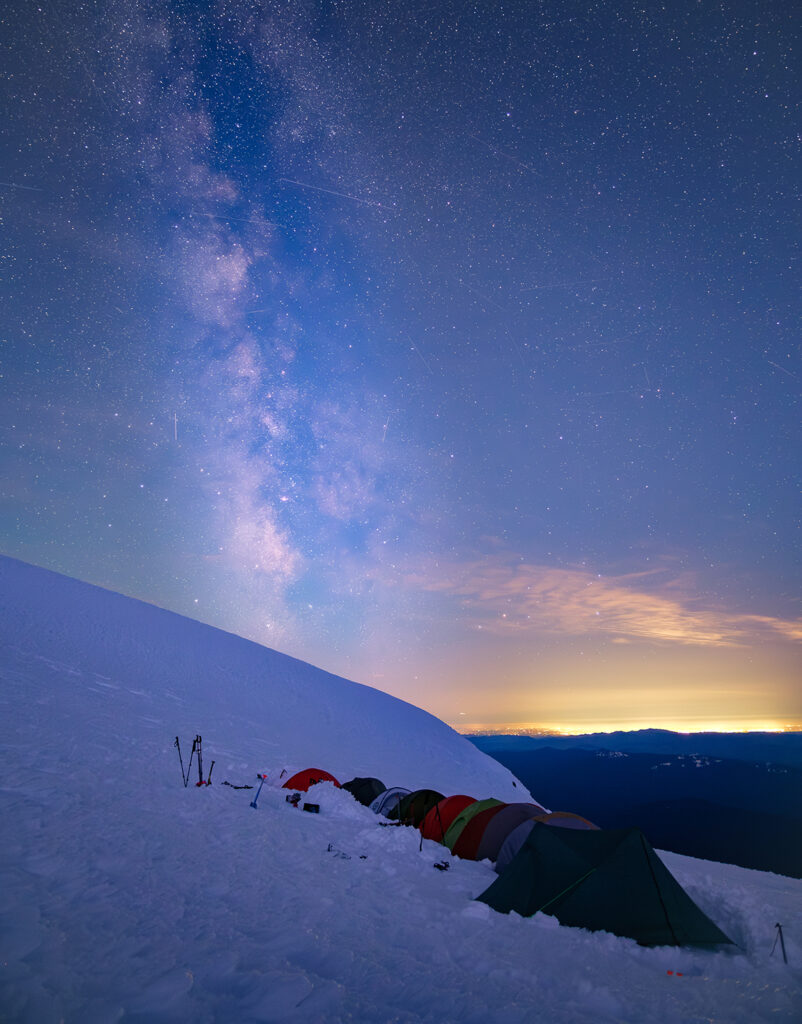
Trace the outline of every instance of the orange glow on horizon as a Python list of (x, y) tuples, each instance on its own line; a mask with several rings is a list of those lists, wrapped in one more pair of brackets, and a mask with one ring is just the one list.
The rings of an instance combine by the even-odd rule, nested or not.
[(802, 732), (802, 722), (782, 723), (775, 720), (713, 721), (653, 721), (611, 723), (607, 722), (578, 723), (571, 725), (551, 723), (467, 723), (463, 721), (449, 724), (459, 732), (465, 734), (505, 735), (564, 736), (619, 732), (631, 732), (650, 729), (659, 729), (684, 734), (708, 732), (729, 733), (769, 732), (773, 733)]

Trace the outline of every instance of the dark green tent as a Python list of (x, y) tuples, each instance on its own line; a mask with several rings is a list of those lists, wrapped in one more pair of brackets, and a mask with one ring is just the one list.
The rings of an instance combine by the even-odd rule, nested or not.
[(569, 830), (536, 823), (521, 849), (501, 875), (477, 899), (502, 912), (515, 911), (525, 917), (541, 912), (557, 917), (561, 924), (608, 932), (633, 939), (646, 946), (714, 946), (732, 941), (710, 920), (679, 885), (638, 829), (604, 830)]
[(392, 820), (398, 820), (406, 825), (418, 827), (430, 809), (444, 799), (443, 794), (428, 788), (414, 791), (401, 799), (397, 806), (388, 816)]
[(386, 790), (386, 787), (379, 779), (371, 777), (357, 777), (343, 784), (342, 788), (348, 791), (363, 805), (368, 806), (382, 793)]

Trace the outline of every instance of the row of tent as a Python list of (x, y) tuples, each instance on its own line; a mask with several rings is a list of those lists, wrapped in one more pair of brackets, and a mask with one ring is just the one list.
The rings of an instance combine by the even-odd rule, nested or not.
[[(377, 778), (358, 777), (341, 786), (374, 812), (401, 824), (419, 828), (421, 836), (444, 844), (454, 855), (467, 859), (494, 861), (498, 878), (476, 899), (501, 912), (514, 911), (525, 917), (540, 912), (556, 917), (561, 924), (608, 932), (633, 939), (646, 946), (692, 946), (714, 948), (733, 943), (698, 906), (673, 877), (638, 828), (603, 830), (580, 816), (566, 812), (549, 812), (537, 803), (507, 803), (494, 799), (477, 800), (464, 794), (447, 796), (430, 789), (411, 791), (398, 787), (388, 788)], [(309, 769), (290, 776), (283, 787), (305, 791), (315, 782), (329, 781), (339, 788), (340, 784), (328, 771)]]
[(578, 815), (566, 812), (549, 812), (539, 804), (532, 802), (505, 803), (493, 798), (481, 800), (462, 794), (447, 796), (430, 788), (410, 791), (400, 787), (384, 788), (380, 780), (373, 778), (356, 778), (342, 787), (375, 812), (402, 824), (418, 828), (424, 837), (440, 843), (462, 859), (481, 860), (488, 859), (495, 862), (497, 872), (501, 872), (514, 857), (536, 822), (572, 829), (595, 830), (596, 826)]
[(444, 845), (455, 855), (465, 859), (494, 861), (498, 874), (512, 861), (536, 822), (577, 830), (596, 830), (597, 826), (577, 815), (566, 812), (550, 812), (535, 802), (505, 803), (493, 798), (481, 800), (463, 794), (448, 796), (431, 789), (408, 790), (402, 787), (387, 788), (378, 778), (358, 777), (341, 785), (332, 774), (322, 769), (312, 768), (290, 774), (282, 783), (283, 788), (305, 791), (315, 783), (327, 781), (351, 793), (360, 803), (392, 821), (420, 829), (423, 838), (431, 839)]

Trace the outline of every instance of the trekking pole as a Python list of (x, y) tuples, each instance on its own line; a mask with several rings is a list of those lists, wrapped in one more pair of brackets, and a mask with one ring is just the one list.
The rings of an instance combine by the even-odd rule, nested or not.
[(261, 780), (259, 787), (253, 801), (250, 802), (250, 806), (255, 809), (258, 809), (257, 805), (257, 801), (266, 777), (265, 775), (257, 775)]
[(211, 764), (206, 782), (206, 786), (209, 786), (211, 783), (211, 777), (214, 766), (216, 762), (213, 760)]
[(199, 786), (203, 785), (202, 762), (202, 740), (199, 733), (196, 737), (198, 759), (198, 764), (199, 780), (197, 784)]
[(197, 747), (197, 735), (192, 746), (190, 758), (187, 768), (186, 773), (185, 786), (188, 786), (188, 782), (190, 775), (192, 763), (194, 758)]
[(188, 784), (188, 775), (184, 771), (183, 761), (181, 751), (180, 744), (178, 736), (176, 736), (175, 743), (174, 745), (178, 750), (184, 787), (186, 788)]
[(784, 963), (788, 963), (784, 941), (782, 926), (780, 923), (776, 923), (777, 935), (770, 955), (773, 955), (776, 948), (777, 942), (779, 940)]

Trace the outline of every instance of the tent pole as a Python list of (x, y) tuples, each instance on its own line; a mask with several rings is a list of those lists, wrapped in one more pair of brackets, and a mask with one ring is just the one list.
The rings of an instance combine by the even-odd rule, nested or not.
[(681, 946), (682, 944), (677, 937), (664, 902), (660, 887), (655, 876), (645, 843), (645, 837), (641, 831), (640, 836), (641, 846), (661, 905), (667, 925), (676, 945)]

